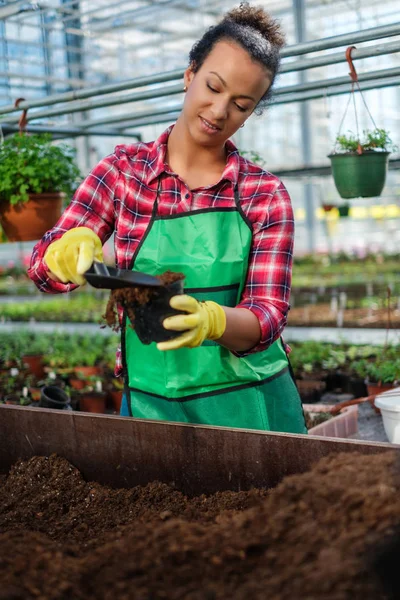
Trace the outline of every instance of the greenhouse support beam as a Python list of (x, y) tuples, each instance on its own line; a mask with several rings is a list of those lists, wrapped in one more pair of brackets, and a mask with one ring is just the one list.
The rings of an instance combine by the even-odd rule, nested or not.
[[(280, 73), (289, 73), (336, 64), (344, 63), (344, 51), (320, 56), (314, 56), (310, 58), (303, 58), (300, 60), (289, 62), (283, 62), (280, 69)], [(369, 58), (398, 52), (400, 51), (400, 41), (394, 41), (396, 42), (385, 43), (374, 46), (369, 46), (365, 48), (355, 48), (352, 52), (352, 60)]]
[[(296, 84), (279, 88), (278, 87), (273, 96), (280, 96), (310, 91), (324, 88), (335, 87), (347, 84), (348, 90), (350, 92), (351, 79), (347, 76), (342, 77), (332, 78), (324, 80), (309, 81), (300, 85)], [(400, 66), (358, 74), (358, 79), (360, 83), (394, 77), (400, 75)], [(363, 84), (360, 88), (364, 89)]]
[[(169, 122), (174, 123), (179, 116), (180, 112), (172, 112), (165, 115), (156, 115), (143, 119), (135, 119), (131, 121), (133, 122), (127, 120), (125, 123), (121, 124), (120, 129), (122, 130), (135, 127), (139, 127)], [(88, 133), (92, 134), (92, 131), (88, 129)]]
[[(182, 93), (182, 87), (180, 83), (155, 90), (151, 90), (133, 93), (119, 98), (117, 104), (115, 98), (110, 98), (81, 103), (77, 103), (72, 106), (65, 106), (51, 110), (46, 110), (27, 115), (28, 122), (38, 119), (45, 118), (52, 118), (58, 116), (110, 106), (162, 97)], [(278, 88), (272, 96), (273, 102), (278, 103), (285, 103), (281, 98), (285, 96), (292, 97), (315, 90), (319, 93), (316, 97), (326, 96), (328, 88), (338, 88), (342, 85), (346, 85), (349, 92), (350, 81), (348, 77), (341, 77), (324, 80), (314, 81)], [(400, 76), (400, 67), (393, 67), (393, 68), (366, 73), (359, 75), (359, 80), (362, 84), (387, 78), (390, 79)], [(11, 125), (18, 122), (19, 117), (11, 117), (3, 122)], [(89, 127), (90, 121), (85, 121), (84, 127)], [(109, 123), (104, 118), (102, 124)], [(308, 99), (314, 96), (304, 97), (304, 99)], [(157, 109), (152, 113), (157, 115)], [(367, 89), (363, 84), (362, 89)], [(286, 100), (292, 102), (298, 100)], [(134, 114), (130, 118), (136, 118)]]
[(370, 41), (387, 37), (395, 36), (400, 34), (400, 22), (391, 24), (347, 33), (311, 41), (288, 46), (281, 50), (281, 57), (291, 57), (339, 47), (342, 46), (353, 45), (360, 42)]
[[(289, 72), (301, 70), (304, 68), (318, 67), (343, 61), (343, 53), (321, 57), (316, 57), (312, 59), (303, 59), (303, 61), (297, 61), (283, 66), (282, 71)], [(360, 59), (370, 56), (374, 56), (399, 51), (400, 49), (400, 42), (393, 42), (395, 43), (381, 45), (377, 47), (371, 47), (361, 50), (354, 50), (352, 56)], [(130, 115), (122, 114), (104, 118), (78, 122), (77, 126), (84, 128), (94, 127), (105, 124), (114, 124), (130, 120)], [(136, 118), (144, 118), (148, 116), (159, 115), (171, 112), (171, 110), (180, 110), (182, 105), (175, 105), (165, 109), (150, 110), (137, 114)], [(284, 68), (286, 65), (287, 69)]]
[[(320, 82), (321, 86), (315, 86), (315, 82), (307, 82), (300, 85), (277, 89), (272, 97), (272, 104), (283, 104), (319, 98), (334, 95), (338, 95), (350, 92), (349, 82), (345, 83), (346, 78), (337, 78)], [(175, 104), (167, 108), (162, 108), (156, 107), (152, 110), (135, 113), (125, 113), (96, 120), (90, 121), (81, 121), (75, 125), (88, 130), (92, 126), (106, 125), (118, 123), (120, 128), (125, 128), (124, 123), (136, 122), (137, 118), (143, 123), (147, 123), (146, 118), (159, 117), (170, 114), (171, 112), (178, 113), (182, 109), (182, 104)], [(400, 84), (400, 67), (378, 72), (373, 72), (373, 77), (370, 81), (360, 77), (363, 82), (362, 89), (365, 90), (392, 86)], [(385, 73), (396, 73), (390, 77), (385, 76), (380, 79), (375, 79), (376, 75), (385, 75)], [(161, 118), (157, 121), (150, 121), (153, 123), (160, 123), (170, 120)], [(294, 89), (301, 90), (297, 92), (293, 92)]]
[[(59, 94), (49, 97), (27, 102), (23, 102), (19, 105), (20, 109), (35, 108), (53, 105), (59, 103), (68, 102), (90, 98), (94, 96), (105, 95), (112, 93), (116, 93), (130, 89), (163, 83), (179, 79), (183, 76), (184, 69), (179, 69), (150, 76), (146, 76), (125, 81), (114, 84), (109, 84), (101, 86), (68, 92)], [(0, 107), (0, 115), (15, 112), (16, 110), (14, 105)]]
[[(284, 104), (311, 100), (349, 93), (349, 83), (340, 85), (322, 87), (319, 89), (309, 90), (307, 91), (282, 95), (278, 94), (272, 98), (273, 104)], [(363, 81), (362, 90), (363, 92), (373, 89), (378, 89), (386, 87), (391, 87), (400, 85), (400, 78), (398, 75), (393, 77), (386, 77), (380, 80), (378, 79)], [(356, 91), (355, 94), (360, 93)]]
[(173, 113), (180, 112), (182, 108), (182, 104), (174, 104), (165, 108), (159, 108), (136, 113), (134, 115), (126, 113), (94, 120), (82, 121), (75, 124), (83, 129), (95, 127), (105, 124), (107, 125), (121, 123), (139, 119), (143, 120), (148, 117), (157, 116)]
[[(179, 117), (180, 110), (171, 110), (175, 107), (171, 107), (167, 113), (165, 109), (155, 110), (151, 112), (151, 116), (143, 117), (144, 113), (137, 113), (137, 116), (130, 114), (120, 115), (117, 122), (119, 123), (118, 130), (120, 131), (124, 129), (135, 127), (140, 127), (149, 125), (166, 123), (175, 121)], [(330, 88), (321, 88), (321, 90), (315, 90), (302, 93), (281, 96), (277, 93), (273, 99), (273, 104), (284, 104), (294, 102), (298, 102), (316, 99), (334, 95), (339, 95), (349, 93), (349, 84)], [(363, 91), (400, 85), (400, 77), (384, 78), (382, 81), (374, 80), (367, 82), (363, 85)], [(83, 132), (82, 135), (96, 135), (92, 129), (90, 120), (77, 123)], [(52, 131), (53, 127), (50, 124), (47, 128), (43, 125), (43, 130)], [(106, 125), (110, 121), (103, 119), (102, 124)], [(33, 131), (34, 126), (29, 126), (29, 130)], [(4, 129), (9, 126), (4, 123), (3, 127)], [(15, 131), (18, 128), (14, 126)], [(81, 125), (85, 125), (84, 129)]]
[[(182, 84), (176, 84), (166, 87), (164, 86), (154, 90), (148, 90), (116, 98), (110, 97), (103, 99), (85, 102), (74, 103), (73, 105), (67, 105), (51, 110), (45, 110), (27, 114), (27, 122), (43, 118), (52, 118), (58, 116), (96, 109), (120, 104), (139, 101), (168, 96), (174, 94), (183, 93), (183, 89)], [(19, 122), (19, 117), (13, 117), (3, 121), (12, 124)], [(20, 107), (25, 103), (21, 102)]]
[[(55, 127), (51, 125), (46, 126), (44, 125), (35, 126), (29, 126), (29, 133), (49, 133), (53, 134), (57, 137), (69, 138), (92, 135), (94, 136), (111, 137), (119, 136), (128, 137), (134, 137), (139, 141), (141, 141), (141, 135), (136, 133), (125, 133), (120, 130), (111, 130), (103, 129), (87, 131), (80, 128), (62, 127)], [(0, 125), (1, 130), (5, 136), (19, 131), (19, 125)]]
[[(326, 88), (288, 95), (282, 95), (276, 94), (273, 98), (273, 104), (284, 104), (294, 102), (298, 102), (327, 97), (327, 96), (338, 95), (349, 93), (349, 84), (330, 88)], [(153, 116), (148, 119), (144, 119), (139, 122), (135, 120), (134, 115), (125, 115), (127, 123), (132, 121), (132, 124), (120, 124), (120, 128), (138, 126), (145, 126), (149, 124), (157, 124), (164, 123), (170, 120), (168, 116), (158, 115), (157, 111), (153, 111)], [(363, 85), (363, 91), (388, 87), (396, 86), (400, 85), (400, 77), (392, 77), (381, 80), (373, 80)], [(178, 117), (179, 112), (175, 113)]]
[[(164, 73), (127, 80), (122, 82), (59, 94), (20, 104), (20, 109), (34, 108), (53, 105), (59, 103), (85, 99), (100, 95), (104, 95), (144, 86), (168, 82), (183, 78), (184, 68)], [(371, 28), (356, 32), (352, 32), (309, 42), (305, 42), (287, 47), (282, 50), (282, 57), (287, 58), (352, 44), (365, 41), (370, 41), (400, 34), (400, 22), (394, 24)], [(0, 107), (0, 115), (15, 112), (14, 104)]]
[[(310, 109), (308, 103), (300, 103), (299, 109), (300, 115), (301, 139), (300, 139), (302, 159), (306, 164), (310, 163), (312, 159), (311, 144)], [(314, 211), (313, 190), (310, 182), (306, 181), (303, 187), (304, 199), (304, 204), (306, 215), (306, 228), (308, 236), (308, 251), (312, 254), (315, 250), (315, 218)], [(296, 41), (302, 44), (306, 37), (305, 0), (292, 0), (293, 9), (295, 20)], [(301, 69), (298, 74), (299, 82), (303, 87), (307, 85), (307, 72)], [(300, 62), (305, 59), (301, 56)]]

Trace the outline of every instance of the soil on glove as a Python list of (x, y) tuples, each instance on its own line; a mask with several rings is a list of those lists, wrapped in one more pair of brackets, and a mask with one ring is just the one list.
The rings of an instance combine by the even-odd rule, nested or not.
[(188, 599), (193, 600), (244, 599), (313, 600), (387, 599), (371, 563), (384, 540), (400, 522), (400, 468), (397, 451), (370, 456), (349, 453), (332, 455), (322, 460), (308, 473), (288, 477), (272, 491), (223, 492), (207, 497), (188, 498), (175, 489), (158, 482), (130, 489), (109, 489), (98, 484), (85, 482), (78, 470), (61, 457), (35, 457), (28, 461), (16, 463), (0, 489), (0, 599), (15, 600), (92, 599), (119, 600)]
[[(134, 325), (135, 317), (135, 305), (142, 306), (149, 303), (151, 299), (156, 299), (160, 294), (160, 290), (156, 287), (142, 287), (144, 286), (135, 287), (131, 287), (116, 289), (111, 291), (103, 318), (109, 327), (118, 332), (120, 326), (118, 316), (118, 307), (125, 309), (132, 325)], [(167, 271), (156, 277), (160, 280), (164, 288), (173, 283), (184, 279), (184, 274), (170, 271)]]

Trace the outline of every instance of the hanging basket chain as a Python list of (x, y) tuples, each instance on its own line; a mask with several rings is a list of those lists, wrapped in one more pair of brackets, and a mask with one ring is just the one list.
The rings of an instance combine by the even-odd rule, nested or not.
[(361, 155), (363, 151), (360, 140), (358, 117), (355, 95), (355, 85), (360, 93), (361, 98), (375, 129), (377, 129), (375, 122), (369, 109), (360, 86), (357, 72), (354, 66), (351, 55), (356, 46), (349, 46), (346, 50), (346, 59), (350, 68), (349, 76), (351, 77), (351, 92), (342, 118), (340, 124), (335, 143), (335, 149), (337, 144), (337, 137), (340, 135), (345, 118), (346, 117), (351, 99), (353, 100), (353, 104), (355, 116), (357, 138), (358, 144), (357, 153)]

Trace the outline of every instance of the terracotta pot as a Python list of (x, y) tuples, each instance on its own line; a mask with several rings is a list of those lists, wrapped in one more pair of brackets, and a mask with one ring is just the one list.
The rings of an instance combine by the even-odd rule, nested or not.
[(106, 400), (107, 394), (104, 392), (94, 392), (85, 392), (80, 395), (79, 405), (80, 411), (86, 412), (97, 413), (105, 413), (106, 409)]
[(0, 222), (9, 242), (18, 241), (29, 241), (41, 239), (46, 232), (53, 227), (61, 215), (64, 194), (59, 192), (54, 193), (36, 194), (30, 194), (28, 202), (12, 205), (9, 203), (0, 202)]
[(30, 372), (38, 379), (42, 379), (46, 374), (44, 369), (44, 365), (42, 361), (44, 355), (26, 355), (22, 357), (22, 362), (28, 366)]
[(5, 404), (10, 405), (20, 405), (20, 399), (18, 395), (14, 394), (10, 394), (6, 396), (5, 396), (4, 400)]
[(30, 395), (33, 402), (39, 402), (41, 394), (41, 389), (39, 388), (38, 388), (33, 387), (29, 388)]
[(123, 394), (123, 390), (111, 390), (109, 393), (112, 401), (113, 407), (116, 413), (119, 414), (121, 406)]
[(80, 390), (84, 388), (87, 384), (87, 382), (83, 379), (73, 378), (69, 378), (69, 383), (72, 388), (76, 390)]
[(389, 390), (393, 388), (393, 384), (391, 383), (380, 383), (370, 382), (366, 381), (367, 387), (368, 395), (376, 395)]
[(84, 377), (88, 377), (92, 376), (99, 375), (103, 372), (102, 371), (101, 367), (95, 366), (78, 366), (74, 368), (75, 375), (76, 374), (80, 373), (79, 374)]
[[(367, 388), (368, 392), (368, 396), (375, 396), (381, 393), (389, 390), (393, 388), (393, 383), (384, 383), (384, 384), (376, 382), (370, 382), (366, 381)], [(377, 414), (381, 414), (380, 409), (375, 406), (375, 398), (370, 399), (370, 403), (374, 410)]]

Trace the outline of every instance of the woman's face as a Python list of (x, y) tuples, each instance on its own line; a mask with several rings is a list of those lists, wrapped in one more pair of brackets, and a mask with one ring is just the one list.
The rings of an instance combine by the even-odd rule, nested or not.
[(212, 147), (221, 146), (232, 136), (251, 114), (271, 84), (271, 75), (261, 64), (254, 62), (246, 51), (238, 45), (229, 41), (220, 41), (214, 47), (199, 70), (195, 73), (189, 68), (185, 71), (184, 80), (187, 89), (182, 116), (190, 135), (198, 145)]

